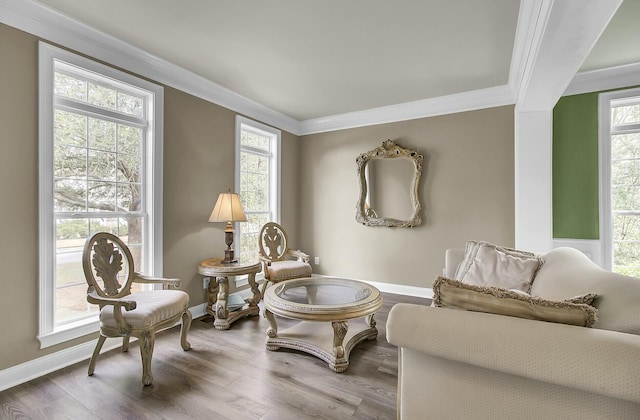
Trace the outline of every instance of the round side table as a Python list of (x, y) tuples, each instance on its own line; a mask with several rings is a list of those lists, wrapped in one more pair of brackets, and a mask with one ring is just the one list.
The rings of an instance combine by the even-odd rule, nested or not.
[[(214, 317), (214, 328), (221, 330), (225, 330), (229, 328), (232, 322), (240, 318), (259, 314), (260, 310), (258, 306), (261, 296), (257, 285), (255, 279), (256, 274), (261, 271), (261, 262), (245, 262), (240, 259), (237, 263), (227, 264), (223, 264), (221, 258), (211, 258), (200, 262), (198, 269), (199, 274), (211, 278), (207, 291), (207, 313)], [(227, 308), (227, 302), (229, 287), (229, 283), (228, 276), (235, 276), (248, 274), (248, 280), (253, 296), (245, 300), (246, 304), (241, 309), (229, 312)]]

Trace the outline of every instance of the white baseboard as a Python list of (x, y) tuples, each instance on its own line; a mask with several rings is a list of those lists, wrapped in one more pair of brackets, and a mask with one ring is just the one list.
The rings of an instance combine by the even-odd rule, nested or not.
[[(372, 285), (382, 292), (387, 293), (433, 299), (433, 293), (431, 288), (430, 288), (384, 283), (358, 279), (353, 279)], [(246, 288), (236, 292), (241, 294), (245, 298), (250, 296), (250, 289)], [(245, 282), (236, 282), (236, 287), (248, 286), (248, 283), (245, 278)], [(339, 277), (336, 276), (312, 274), (312, 277)], [(259, 283), (261, 284), (262, 279)]]
[[(96, 345), (97, 339), (85, 343), (56, 352), (0, 371), (0, 391), (4, 390), (63, 368), (82, 361), (90, 359)], [(108, 338), (102, 348), (101, 354), (116, 348), (122, 344), (122, 340), (118, 338)], [(201, 304), (190, 308), (190, 310), (194, 319), (206, 314), (206, 304)], [(131, 341), (136, 340), (133, 337)]]
[[(55, 371), (90, 358), (96, 345), (97, 339), (72, 347), (35, 359), (0, 371), (0, 391), (10, 388)], [(432, 289), (419, 287), (360, 280), (377, 288), (382, 292), (432, 299), (433, 295)], [(122, 340), (117, 338), (108, 338), (102, 348), (101, 353), (115, 349), (122, 344)], [(194, 319), (206, 315), (206, 302), (190, 308)], [(241, 291), (248, 294), (249, 290)]]
[[(382, 292), (387, 293), (433, 299), (433, 290), (430, 288), (395, 284), (385, 283), (359, 279), (352, 279), (372, 285)], [(339, 276), (321, 275), (312, 274), (313, 277), (337, 277)]]
[(393, 284), (362, 280), (365, 282), (375, 287), (382, 292), (387, 293), (432, 299), (433, 297), (433, 291), (431, 288), (412, 286)]

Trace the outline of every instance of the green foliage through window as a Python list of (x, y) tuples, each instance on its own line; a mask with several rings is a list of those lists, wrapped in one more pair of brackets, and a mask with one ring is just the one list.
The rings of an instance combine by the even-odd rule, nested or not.
[(611, 208), (613, 221), (613, 270), (617, 272), (640, 277), (640, 96), (611, 101), (611, 135), (610, 139), (611, 155)]
[(256, 260), (258, 252), (258, 235), (262, 226), (269, 221), (276, 221), (275, 213), (277, 192), (275, 190), (276, 182), (274, 182), (277, 175), (275, 170), (277, 157), (274, 153), (278, 136), (271, 131), (265, 131), (249, 123), (241, 123), (240, 128), (238, 145), (240, 149), (239, 174), (239, 195), (248, 221), (240, 224), (238, 246), (240, 251), (239, 255), (246, 260)]
[(85, 239), (100, 231), (113, 233), (123, 238), (131, 248), (136, 267), (143, 267), (142, 247), (144, 235), (144, 149), (147, 121), (143, 118), (146, 114), (146, 99), (142, 93), (136, 94), (133, 88), (126, 90), (116, 83), (94, 74), (59, 63), (54, 72), (53, 159), (53, 182), (56, 254), (55, 290), (56, 296), (55, 322), (59, 324), (95, 313), (95, 306), (86, 304), (86, 286), (79, 259)]

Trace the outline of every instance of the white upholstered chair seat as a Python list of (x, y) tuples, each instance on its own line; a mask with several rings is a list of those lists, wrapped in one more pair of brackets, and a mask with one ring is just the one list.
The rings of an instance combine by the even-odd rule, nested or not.
[(269, 275), (271, 281), (275, 282), (286, 279), (305, 277), (310, 277), (312, 273), (312, 268), (310, 264), (305, 262), (292, 260), (288, 260), (286, 261), (280, 261), (271, 263), (267, 268)]
[[(181, 314), (188, 307), (189, 299), (188, 294), (180, 290), (156, 290), (139, 292), (128, 295), (124, 300), (136, 301), (136, 308), (130, 311), (121, 310), (125, 322), (133, 328), (146, 328)], [(105, 306), (100, 313), (100, 320), (102, 325), (110, 327), (117, 327), (117, 323), (114, 317), (114, 308), (111, 306)]]

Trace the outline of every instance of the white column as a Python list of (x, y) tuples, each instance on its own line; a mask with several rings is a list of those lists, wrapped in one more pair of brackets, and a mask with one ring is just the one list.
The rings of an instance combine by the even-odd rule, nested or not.
[(516, 109), (515, 116), (515, 248), (536, 252), (546, 252), (552, 249), (552, 110), (538, 111), (519, 111)]

